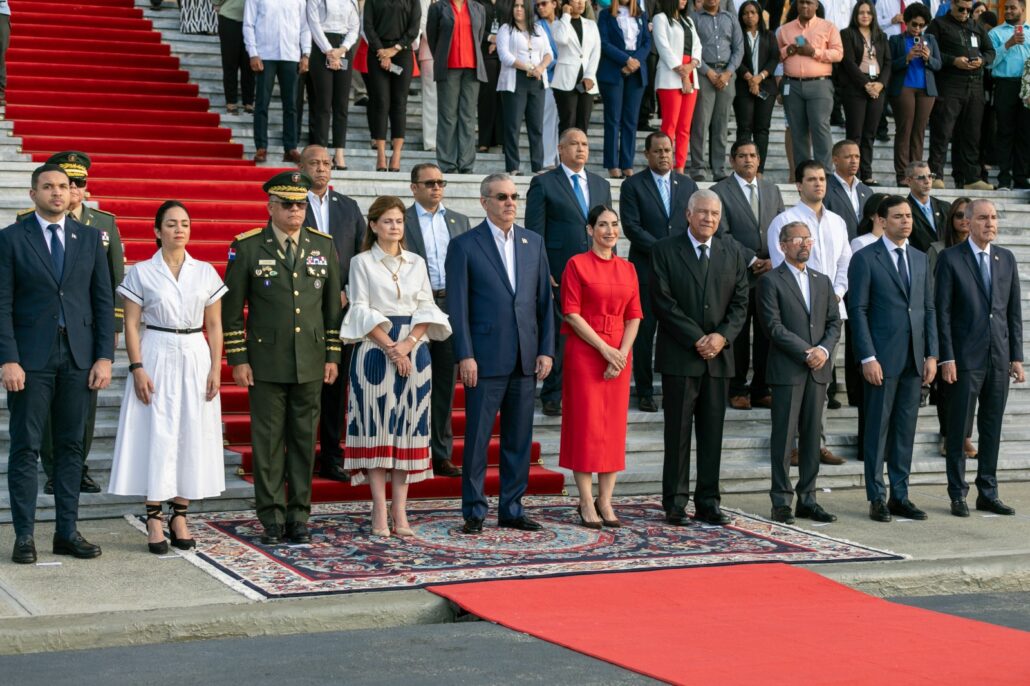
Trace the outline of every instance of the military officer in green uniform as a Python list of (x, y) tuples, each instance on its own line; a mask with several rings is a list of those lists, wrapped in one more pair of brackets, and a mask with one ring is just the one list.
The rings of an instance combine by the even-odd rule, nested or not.
[[(266, 226), (238, 235), (229, 249), (225, 282), (229, 290), (223, 301), (225, 351), (237, 385), (249, 388), (256, 510), (264, 529), (261, 542), (267, 544), (311, 542), (307, 524), (310, 511), (311, 487), (322, 385), (336, 380), (342, 349), (339, 333), (342, 316), (338, 259), (332, 237), (304, 225), (310, 178), (297, 170), (278, 174), (264, 184), (271, 219)], [(244, 322), (244, 306), (249, 310)]]
[[(124, 276), (124, 254), (115, 215), (88, 206), (85, 202), (88, 173), (92, 161), (84, 152), (66, 151), (54, 155), (45, 162), (63, 167), (71, 182), (71, 191), (68, 214), (84, 225), (96, 228), (100, 233), (107, 256), (113, 288), (121, 284)], [(102, 490), (89, 475), (85, 459), (89, 454), (94, 432), (97, 401), (97, 392), (93, 391), (88, 413), (83, 444), (84, 460), (80, 491), (87, 493), (98, 493)], [(40, 454), (40, 459), (47, 477), (43, 492), (52, 495), (53, 451), (49, 424), (43, 432)], [(115, 345), (117, 348), (119, 335), (123, 330), (124, 315), (121, 296), (115, 292)], [(18, 220), (33, 212), (33, 207), (18, 214)]]

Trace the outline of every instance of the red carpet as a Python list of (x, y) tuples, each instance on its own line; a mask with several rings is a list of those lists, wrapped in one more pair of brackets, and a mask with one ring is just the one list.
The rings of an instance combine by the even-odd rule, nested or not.
[(1025, 685), (1030, 683), (1030, 633), (895, 604), (854, 591), (807, 570), (776, 563), (723, 567), (458, 584), (428, 588), (479, 617), (669, 683), (720, 686), (736, 684), (795, 684), (819, 686), (887, 684), (925, 685), (989, 683), (993, 685)]
[[(158, 32), (131, 0), (12, 0), (12, 40), (7, 54), (8, 72), (6, 119), (13, 122), (13, 134), (22, 138), (22, 150), (40, 163), (56, 152), (69, 149), (85, 151), (92, 159), (89, 187), (91, 201), (117, 216), (128, 264), (148, 258), (154, 253), (153, 220), (156, 209), (165, 199), (180, 199), (189, 209), (193, 223), (190, 253), (224, 273), (228, 245), (236, 234), (264, 224), (268, 217), (261, 185), (277, 171), (242, 159), (244, 147), (232, 141), (232, 133), (209, 106)], [(231, 374), (223, 370), (223, 408), (227, 444), (242, 453), (245, 473), (251, 471), (250, 428), (247, 392), (232, 385)], [(367, 488), (358, 489), (316, 478), (315, 501), (368, 498)], [(535, 465), (531, 473), (528, 494), (562, 493), (563, 476)], [(434, 479), (411, 491), (425, 498), (460, 495), (460, 479)], [(74, 56), (54, 60), (54, 44), (76, 35)], [(488, 491), (496, 494), (497, 468), (491, 465), (487, 476)], [(464, 421), (463, 404), (457, 404), (455, 432), (460, 435)], [(89, 102), (71, 102), (68, 93), (90, 92)], [(495, 465), (499, 444), (492, 441), (490, 464)], [(461, 463), (461, 441), (455, 446), (455, 462)], [(533, 462), (539, 462), (539, 445), (534, 445)], [(75, 66), (74, 77), (68, 75), (69, 58)]]

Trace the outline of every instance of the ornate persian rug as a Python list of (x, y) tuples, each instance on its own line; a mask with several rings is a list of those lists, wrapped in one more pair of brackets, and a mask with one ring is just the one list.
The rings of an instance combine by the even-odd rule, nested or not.
[[(191, 530), (198, 543), (196, 551), (179, 554), (248, 597), (259, 599), (416, 588), (461, 582), (771, 562), (798, 564), (864, 561), (901, 560), (903, 556), (726, 509), (735, 519), (731, 526), (672, 526), (665, 523), (659, 497), (651, 496), (616, 497), (614, 507), (624, 527), (597, 531), (579, 526), (575, 498), (558, 496), (524, 497), (528, 515), (545, 526), (541, 532), (526, 532), (495, 527), (495, 499), (482, 536), (463, 535), (460, 502), (453, 500), (409, 501), (409, 520), (415, 535), (412, 539), (371, 537), (368, 502), (314, 505), (310, 522), (312, 544), (264, 546), (260, 542), (261, 526), (252, 511), (190, 515)], [(142, 520), (131, 516), (132, 525), (145, 531)]]

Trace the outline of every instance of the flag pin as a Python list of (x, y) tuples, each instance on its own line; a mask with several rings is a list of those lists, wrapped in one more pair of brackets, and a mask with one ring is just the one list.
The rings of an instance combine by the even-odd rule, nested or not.
[(528, 244), (528, 240), (525, 238), (523, 238), (521, 239), (523, 244)]

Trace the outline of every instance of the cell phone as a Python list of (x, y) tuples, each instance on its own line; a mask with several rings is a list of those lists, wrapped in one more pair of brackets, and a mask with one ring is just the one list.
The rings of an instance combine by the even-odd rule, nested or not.
[(399, 65), (395, 64), (391, 64), (389, 71), (396, 75), (401, 75), (403, 72), (403, 68)]
[(768, 91), (763, 90), (759, 90), (757, 97), (763, 101), (768, 99), (769, 95)]
[(1019, 35), (1023, 35), (1023, 26), (1022, 24), (1015, 26), (1015, 33)]
[(806, 44), (806, 40), (804, 36), (800, 35), (796, 37), (796, 45), (800, 46), (804, 46)]
[(915, 35), (913, 41), (915, 46), (917, 46), (921, 45), (922, 41), (922, 37), (917, 35), (916, 37)]

